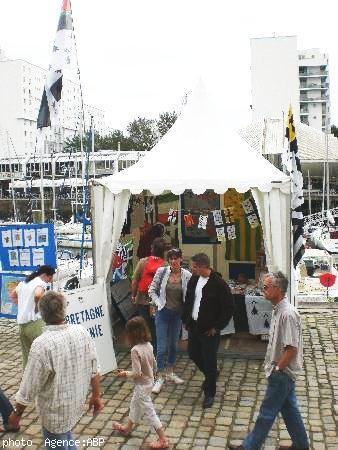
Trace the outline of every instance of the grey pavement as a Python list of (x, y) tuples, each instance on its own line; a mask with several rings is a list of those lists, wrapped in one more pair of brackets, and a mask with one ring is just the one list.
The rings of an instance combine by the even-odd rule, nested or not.
[[(239, 444), (242, 439), (253, 426), (266, 386), (263, 368), (263, 361), (243, 358), (231, 359), (227, 356), (220, 355), (219, 360), (220, 375), (217, 385), (217, 393), (215, 402), (212, 408), (205, 410), (201, 407), (202, 395), (201, 391), (202, 375), (189, 360), (185, 353), (180, 353), (177, 366), (177, 373), (186, 381), (184, 385), (178, 386), (166, 383), (160, 395), (154, 396), (154, 404), (171, 442), (171, 449), (217, 450), (227, 448), (228, 443)], [(304, 373), (297, 382), (297, 394), (301, 410), (310, 439), (312, 450), (338, 450), (337, 424), (338, 414), (338, 372), (337, 355), (338, 333), (338, 311), (324, 308), (303, 311), (302, 316), (304, 329), (305, 365)], [(119, 380), (109, 374), (102, 377), (102, 389), (105, 406), (104, 412), (95, 418), (86, 412), (73, 430), (74, 436), (82, 442), (80, 447), (92, 450), (128, 450), (146, 449), (155, 436), (144, 422), (139, 424), (129, 438), (117, 436), (112, 431), (112, 420), (126, 420), (133, 387), (132, 382)], [(16, 323), (2, 318), (0, 324), (0, 386), (13, 401), (21, 378), (21, 354)], [(42, 449), (41, 427), (33, 405), (26, 409), (22, 421), (22, 431), (17, 434), (8, 433), (0, 437), (0, 448), (7, 445), (6, 449)], [(286, 445), (291, 443), (283, 421), (280, 416), (276, 421), (263, 448), (267, 450), (275, 450), (279, 444)], [(128, 352), (122, 351), (117, 356), (119, 367), (126, 368), (131, 364)]]

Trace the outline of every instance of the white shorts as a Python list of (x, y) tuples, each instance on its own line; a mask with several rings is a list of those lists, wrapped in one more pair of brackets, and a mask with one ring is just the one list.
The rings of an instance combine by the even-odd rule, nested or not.
[(132, 422), (136, 424), (144, 417), (147, 423), (156, 430), (162, 427), (162, 425), (157, 415), (151, 398), (151, 394), (152, 386), (146, 385), (135, 385), (133, 394), (130, 406), (129, 417)]

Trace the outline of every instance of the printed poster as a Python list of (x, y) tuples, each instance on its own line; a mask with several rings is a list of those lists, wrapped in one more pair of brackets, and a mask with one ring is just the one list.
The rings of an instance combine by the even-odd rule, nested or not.
[(20, 274), (1, 274), (1, 285), (0, 308), (0, 316), (13, 317), (14, 319), (17, 315), (17, 306), (10, 298), (9, 293), (17, 286), (19, 282), (25, 279), (25, 276)]
[(36, 240), (35, 229), (31, 229), (27, 228), (29, 229), (24, 229), (24, 237), (25, 247), (35, 247), (36, 245)]
[(33, 261), (33, 266), (40, 266), (45, 264), (45, 258), (44, 249), (42, 248), (34, 248), (32, 249)]
[(19, 249), (19, 251), (20, 265), (24, 267), (31, 267), (31, 254), (29, 249)]
[(37, 231), (37, 241), (36, 245), (39, 246), (48, 246), (48, 228), (38, 228)]
[(23, 238), (22, 229), (13, 229), (12, 232), (12, 241), (13, 247), (22, 247), (23, 245)]
[(9, 261), (9, 265), (12, 267), (19, 266), (19, 254), (17, 249), (10, 249), (12, 250), (8, 250)]
[(2, 236), (2, 246), (5, 247), (12, 247), (12, 235), (11, 230), (4, 230), (1, 232)]

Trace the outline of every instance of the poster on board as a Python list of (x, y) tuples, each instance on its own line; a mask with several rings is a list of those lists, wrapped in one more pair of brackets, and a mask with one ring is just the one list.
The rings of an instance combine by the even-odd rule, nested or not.
[(98, 356), (100, 367), (100, 373), (105, 374), (117, 368), (113, 344), (111, 323), (107, 305), (108, 304), (106, 286), (103, 282), (94, 285), (88, 286), (70, 291), (65, 293), (67, 300), (67, 312), (66, 321), (70, 324), (77, 324), (81, 325), (87, 329), (95, 344)]
[(9, 294), (18, 284), (19, 282), (24, 280), (26, 276), (22, 274), (6, 273), (0, 273), (0, 293), (1, 291), (0, 298), (0, 317), (12, 318), (16, 318), (17, 314), (17, 305), (10, 299)]

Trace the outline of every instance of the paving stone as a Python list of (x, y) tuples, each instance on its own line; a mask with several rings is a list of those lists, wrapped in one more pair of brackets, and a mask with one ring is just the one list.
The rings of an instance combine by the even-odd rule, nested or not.
[[(153, 399), (157, 411), (171, 441), (170, 449), (176, 450), (215, 450), (226, 449), (229, 444), (239, 445), (253, 425), (266, 389), (266, 382), (262, 360), (231, 359), (219, 357), (220, 377), (217, 384), (217, 392), (214, 407), (203, 411), (201, 387), (203, 376), (189, 360), (186, 354), (180, 352), (177, 363), (177, 371), (185, 379), (185, 384), (178, 387), (170, 383), (166, 383), (161, 393)], [(314, 450), (338, 450), (338, 441), (335, 422), (338, 418), (338, 367), (335, 350), (338, 345), (338, 310), (327, 312), (320, 308), (319, 312), (300, 312), (303, 321), (304, 357), (304, 371), (296, 382), (296, 390), (301, 412), (310, 440), (310, 448)], [(102, 389), (105, 409), (97, 418), (86, 412), (73, 429), (74, 436), (83, 439), (98, 437), (104, 438), (102, 450), (144, 450), (156, 436), (145, 422), (138, 424), (129, 438), (113, 434), (111, 424), (113, 420), (126, 421), (133, 388), (133, 383), (115, 379), (110, 374), (102, 377)], [(22, 376), (21, 355), (16, 322), (0, 318), (0, 341), (9, 344), (0, 348), (0, 378), (2, 388), (12, 399), (16, 393)], [(34, 405), (30, 405), (26, 410), (21, 422), (23, 432), (14, 436), (30, 438), (33, 443), (29, 450), (42, 450), (41, 426)], [(291, 441), (282, 418), (279, 415), (262, 449), (272, 450), (281, 445), (290, 445)], [(119, 367), (128, 369), (130, 365), (130, 357), (127, 351), (117, 353)], [(99, 450), (93, 443), (87, 450)], [(7, 433), (1, 439), (14, 435)]]

